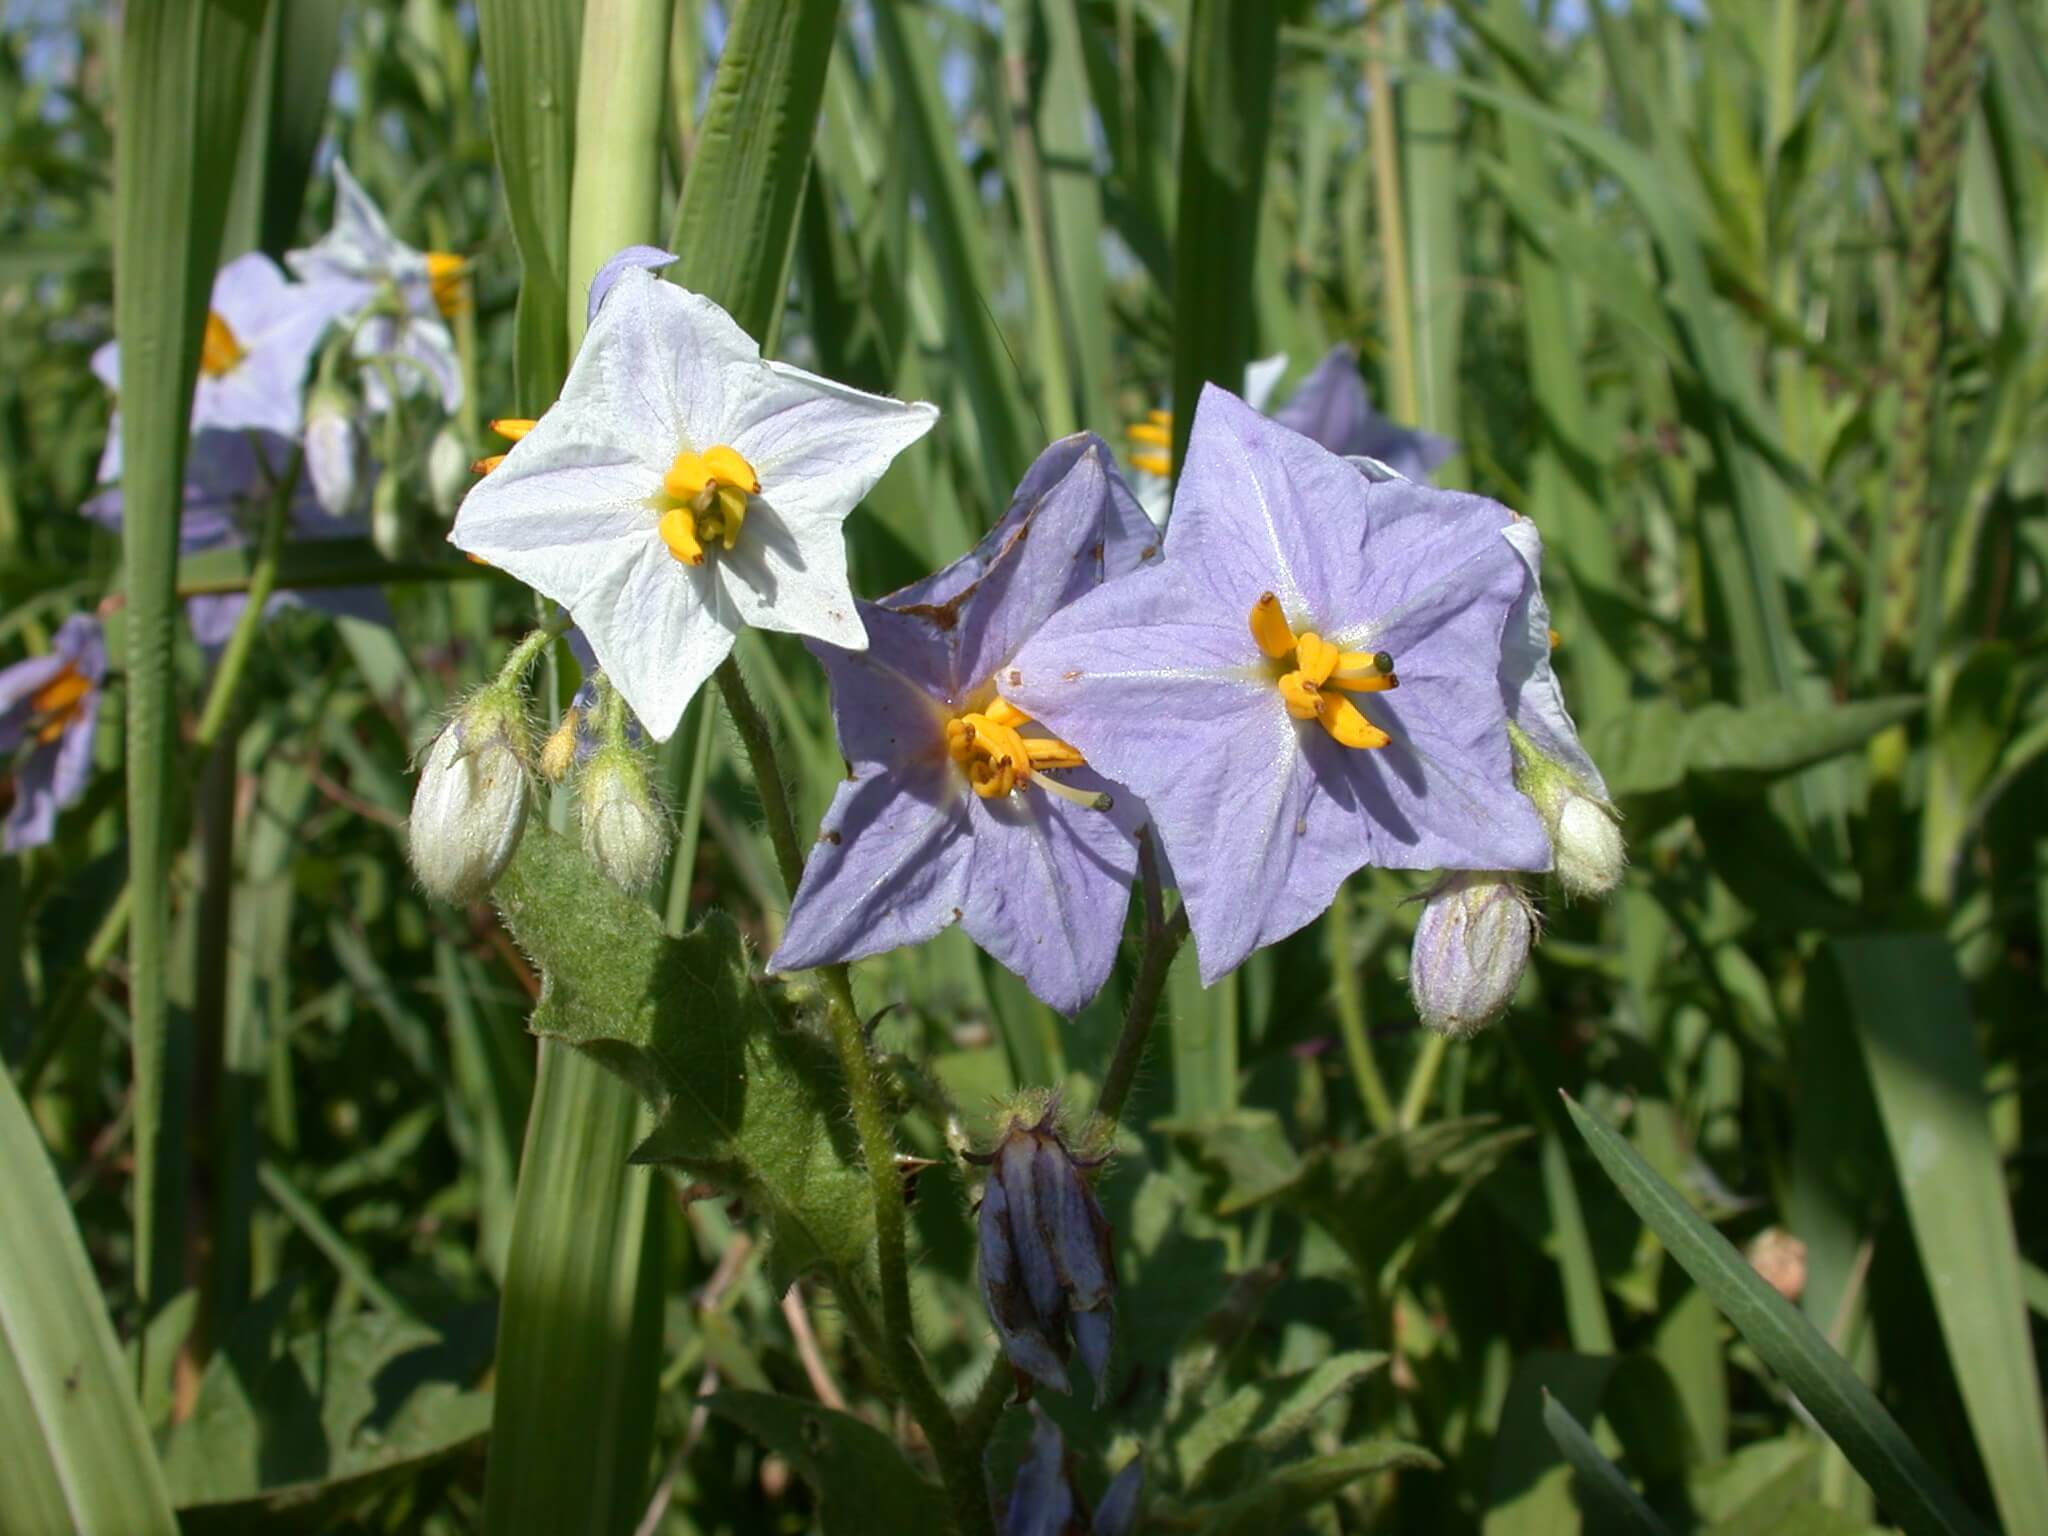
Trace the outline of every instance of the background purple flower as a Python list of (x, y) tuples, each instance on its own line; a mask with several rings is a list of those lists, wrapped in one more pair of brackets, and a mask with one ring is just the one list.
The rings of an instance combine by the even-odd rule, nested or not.
[[(255, 538), (276, 482), (288, 469), (294, 446), (289, 439), (267, 432), (207, 431), (195, 435), (187, 454), (179, 552), (184, 555), (245, 545)], [(390, 609), (380, 590), (371, 586), (277, 591), (267, 603), (266, 613), (301, 604), (334, 615), (390, 624)], [(314, 541), (363, 536), (367, 530), (363, 523), (330, 517), (320, 505), (307, 475), (300, 473), (289, 509), (292, 537)], [(187, 618), (196, 640), (208, 650), (226, 644), (247, 602), (244, 593), (201, 594), (186, 599)], [(121, 531), (125, 499), (118, 485), (96, 493), (82, 507), (85, 514), (111, 531)], [(107, 479), (109, 464), (118, 468), (118, 420), (102, 460), (101, 475)]]
[[(1548, 845), (1535, 811), (1514, 786), (1499, 679), (1503, 625), (1527, 578), (1523, 564), (1499, 533), (1513, 515), (1493, 501), (1397, 481), (1374, 485), (1351, 465), (1213, 386), (1203, 392), (1163, 563), (1095, 591), (1050, 619), (1005, 670), (1005, 693), (1147, 803), (1186, 901), (1205, 983), (1322, 913), (1343, 881), (1360, 867), (1532, 869), (1548, 867)], [(1292, 718), (1248, 623), (1252, 608), (1271, 591), (1298, 635), (1311, 631), (1346, 651), (1391, 651), (1401, 686), (1352, 701), (1391, 741), (1375, 751), (1342, 746), (1314, 721)]]
[(1113, 964), (1137, 860), (1132, 831), (1143, 811), (1089, 768), (1060, 771), (1059, 779), (1077, 791), (1111, 793), (1112, 810), (1088, 809), (1060, 796), (1036, 773), (1010, 793), (988, 799), (975, 792), (946, 748), (947, 721), (990, 704), (1012, 655), (1049, 616), (1105, 579), (1151, 558), (1154, 536), (1099, 438), (1083, 433), (1054, 444), (1032, 465), (1006, 514), (976, 550), (935, 575), (859, 610), (871, 645), (861, 653), (811, 643), (831, 680), (835, 723), (852, 774), (837, 790), (793, 903), (787, 932), (769, 967), (780, 972), (859, 958), (930, 938), (955, 922), (1050, 1005), (1071, 1016), (1096, 995)]
[(0, 758), (23, 754), (14, 771), (14, 803), (4, 827), (5, 851), (16, 852), (49, 842), (60, 810), (79, 798), (90, 774), (101, 686), (106, 672), (106, 650), (99, 620), (80, 613), (67, 618), (54, 637), (51, 652), (0, 669)]
[(1302, 382), (1286, 405), (1270, 413), (1273, 419), (1343, 457), (1373, 458), (1410, 480), (1424, 481), (1458, 450), (1451, 440), (1390, 421), (1373, 408), (1353, 350), (1344, 344), (1332, 348)]

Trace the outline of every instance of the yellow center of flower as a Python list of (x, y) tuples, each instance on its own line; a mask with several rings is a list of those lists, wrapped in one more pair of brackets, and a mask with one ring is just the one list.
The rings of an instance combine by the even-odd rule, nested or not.
[(1137, 448), (1128, 456), (1134, 469), (1162, 477), (1170, 477), (1172, 470), (1170, 455), (1172, 443), (1173, 417), (1171, 411), (1155, 409), (1149, 412), (1146, 420), (1132, 425), (1128, 430), (1128, 437)]
[(38, 744), (48, 744), (58, 739), (80, 711), (92, 685), (74, 666), (68, 666), (30, 696), (31, 729)]
[(674, 458), (652, 503), (660, 513), (658, 532), (671, 553), (680, 563), (701, 565), (707, 545), (716, 543), (728, 551), (734, 547), (742, 528), (750, 498), (760, 492), (760, 481), (752, 465), (735, 449), (720, 444), (701, 453), (683, 451)]
[(452, 317), (468, 305), (466, 280), (469, 267), (468, 261), (459, 255), (442, 251), (425, 252), (429, 287), (436, 306), (445, 317)]
[(947, 754), (961, 766), (976, 794), (996, 800), (1033, 781), (1049, 792), (1092, 809), (1108, 809), (1109, 796), (1081, 791), (1043, 776), (1046, 770), (1086, 767), (1083, 754), (1064, 742), (1045, 736), (1024, 736), (1019, 727), (1035, 724), (1031, 716), (1004, 698), (995, 695), (982, 709), (967, 711), (946, 721), (944, 731)]
[(245, 358), (246, 352), (232, 328), (218, 310), (209, 310), (202, 339), (201, 372), (208, 378), (221, 378), (231, 371)]
[(1274, 681), (1290, 715), (1299, 720), (1315, 719), (1334, 740), (1347, 747), (1368, 750), (1386, 746), (1391, 737), (1368, 719), (1347, 694), (1386, 691), (1398, 686), (1391, 655), (1343, 650), (1311, 631), (1295, 635), (1274, 593), (1267, 592), (1254, 605), (1249, 616), (1250, 631), (1263, 654), (1274, 664)]

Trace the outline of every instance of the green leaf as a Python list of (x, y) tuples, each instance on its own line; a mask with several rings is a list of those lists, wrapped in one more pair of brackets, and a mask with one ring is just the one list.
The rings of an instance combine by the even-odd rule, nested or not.
[(1366, 1476), (1406, 1468), (1436, 1470), (1441, 1464), (1423, 1448), (1397, 1441), (1371, 1441), (1355, 1445), (1333, 1454), (1306, 1459), (1273, 1472), (1263, 1482), (1223, 1503), (1187, 1512), (1192, 1526), (1210, 1536), (1269, 1536), (1275, 1529), (1288, 1529), (1302, 1516)]
[(1557, 1446), (1579, 1475), (1587, 1503), (1616, 1528), (1641, 1533), (1645, 1536), (1668, 1536), (1668, 1529), (1617, 1468), (1601, 1451), (1561, 1401), (1543, 1393), (1543, 1421)]
[(1351, 1351), (1332, 1356), (1309, 1371), (1245, 1384), (1197, 1417), (1175, 1440), (1174, 1453), (1184, 1488), (1195, 1489), (1218, 1454), (1235, 1445), (1247, 1444), (1263, 1452), (1277, 1452), (1305, 1431), (1318, 1409), (1385, 1364), (1387, 1357), (1379, 1352)]
[(1761, 1357), (1778, 1374), (1910, 1533), (1978, 1533), (1981, 1528), (1955, 1494), (1942, 1482), (1871, 1391), (1806, 1318), (1756, 1273), (1741, 1254), (1692, 1209), (1682, 1196), (1655, 1173), (1623, 1137), (1567, 1097), (1567, 1109), (1596, 1156), (1626, 1200)]
[(1675, 788), (1690, 774), (1710, 775), (1733, 786), (1757, 786), (1854, 748), (1885, 728), (1914, 716), (1923, 705), (1918, 697), (1903, 696), (1818, 708), (1782, 699), (1746, 706), (1710, 703), (1687, 710), (1667, 698), (1634, 701), (1627, 711), (1588, 730), (1585, 740), (1615, 796), (1647, 795)]
[(1545, 1404), (1557, 1400), (1589, 1419), (1596, 1413), (1617, 1364), (1612, 1356), (1539, 1350), (1517, 1358), (1500, 1410), (1487, 1473), (1484, 1536), (1523, 1536), (1530, 1532), (1577, 1531), (1583, 1518), (1573, 1495), (1568, 1467), (1544, 1422)]
[(543, 991), (531, 1024), (536, 1034), (575, 1047), (635, 1085), (655, 1112), (655, 1127), (633, 1155), (638, 1162), (671, 1162), (744, 1199), (767, 1223), (780, 1272), (790, 1276), (821, 1265), (843, 1274), (860, 1266), (874, 1233), (867, 1184), (845, 1117), (836, 1061), (827, 1045), (773, 1009), (752, 978), (744, 940), (729, 918), (713, 912), (682, 938), (669, 938), (645, 906), (621, 893), (560, 836), (537, 828), (530, 831), (497, 893), (507, 924), (543, 972)]
[(0, 1233), (0, 1444), (5, 1446), (6, 1475), (0, 1477), (0, 1530), (12, 1532), (108, 1531), (167, 1536), (176, 1530), (167, 1489), (101, 1297), (101, 1288), (45, 1149), (9, 1072), (0, 1073)]
[(2044, 1428), (2041, 1384), (2024, 1296), (2014, 1221), (1984, 1093), (1985, 1066), (1977, 1050), (1969, 998), (1950, 947), (1938, 934), (1899, 934), (1834, 940), (1831, 948), (1847, 997), (1955, 1378), (2003, 1523), (2011, 1531), (2048, 1529), (2048, 1428)]
[(323, 1530), (428, 1465), (482, 1439), (491, 1421), (491, 1396), (473, 1385), (488, 1364), (488, 1327), (470, 1327), (446, 1338), (428, 1327), (380, 1313), (361, 1313), (287, 1342), (275, 1332), (289, 1298), (277, 1292), (249, 1308), (204, 1373), (191, 1416), (171, 1430), (163, 1461), (185, 1534)]
[(818, 1494), (824, 1536), (866, 1536), (873, 1532), (938, 1532), (947, 1529), (948, 1513), (943, 1492), (917, 1475), (893, 1441), (874, 1428), (848, 1414), (789, 1397), (762, 1392), (723, 1391), (705, 1400), (709, 1410), (739, 1425), (789, 1461)]

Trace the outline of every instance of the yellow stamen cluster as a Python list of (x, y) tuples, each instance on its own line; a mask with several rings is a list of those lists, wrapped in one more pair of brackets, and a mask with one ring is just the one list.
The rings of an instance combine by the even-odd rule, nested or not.
[(451, 252), (431, 251), (425, 255), (430, 290), (437, 309), (446, 317), (452, 317), (468, 306), (467, 276), (470, 263), (464, 258)]
[(30, 696), (30, 727), (37, 743), (46, 745), (57, 740), (80, 711), (92, 685), (74, 666), (68, 666)]
[(1276, 672), (1276, 684), (1291, 717), (1317, 720), (1331, 737), (1345, 747), (1367, 750), (1387, 746), (1391, 737), (1373, 724), (1347, 695), (1390, 690), (1398, 686), (1391, 656), (1384, 652), (1372, 653), (1344, 651), (1312, 632), (1294, 633), (1275, 594), (1267, 592), (1254, 604), (1249, 621), (1251, 632), (1262, 653), (1282, 668)]
[[(945, 737), (948, 754), (961, 765), (977, 794), (987, 799), (1001, 798), (1046, 770), (1084, 767), (1085, 759), (1076, 749), (1052, 737), (1024, 737), (1018, 728), (1034, 723), (1030, 715), (998, 695), (983, 710), (969, 711), (945, 722)], [(1046, 790), (1095, 809), (1107, 809), (1107, 796), (1077, 791), (1041, 776), (1036, 782)]]
[[(512, 442), (522, 440), (538, 423), (532, 419), (502, 418), (492, 420), (489, 425), (492, 431)], [(474, 460), (470, 466), (473, 473), (487, 475), (503, 463), (507, 455), (503, 451)]]
[(218, 310), (209, 310), (202, 339), (201, 370), (203, 375), (210, 378), (220, 378), (232, 371), (246, 357), (246, 350), (227, 321)]
[(680, 563), (701, 565), (706, 546), (715, 542), (730, 551), (740, 535), (750, 497), (760, 492), (760, 481), (752, 465), (735, 449), (720, 444), (699, 453), (687, 450), (676, 455), (653, 502), (661, 514), (657, 531), (672, 554)]
[(1170, 477), (1172, 470), (1170, 455), (1172, 445), (1173, 417), (1169, 410), (1149, 411), (1147, 420), (1133, 425), (1128, 430), (1128, 437), (1139, 449), (1130, 454), (1130, 462), (1135, 469), (1162, 477)]

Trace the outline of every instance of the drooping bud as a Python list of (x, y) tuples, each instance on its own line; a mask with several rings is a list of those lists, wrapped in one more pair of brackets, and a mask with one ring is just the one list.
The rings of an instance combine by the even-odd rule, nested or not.
[(1472, 1035), (1498, 1018), (1507, 1009), (1524, 974), (1537, 929), (1535, 913), (1518, 880), (1511, 874), (1461, 870), (1448, 875), (1429, 892), (1414, 935), (1409, 983), (1420, 1018), (1431, 1029), (1458, 1039)]
[(386, 474), (377, 481), (371, 493), (370, 534), (374, 547), (385, 559), (395, 561), (402, 559), (408, 550), (409, 534), (399, 480), (396, 475)]
[(1527, 734), (1511, 724), (1509, 729), (1517, 785), (1532, 802), (1545, 823), (1552, 845), (1554, 873), (1569, 895), (1599, 898), (1611, 893), (1619, 883), (1628, 863), (1615, 808), (1572, 770), (1543, 752)]
[(470, 469), (472, 455), (456, 425), (451, 422), (443, 425), (436, 433), (429, 446), (427, 457), (427, 481), (430, 501), (438, 514), (444, 519), (452, 518), (458, 505), (475, 478)]
[(669, 828), (654, 800), (643, 755), (621, 740), (600, 746), (582, 771), (576, 791), (585, 853), (610, 880), (631, 894), (646, 888), (659, 873), (669, 847)]
[(477, 693), (435, 739), (423, 762), (408, 824), (410, 857), (422, 886), (434, 897), (463, 904), (485, 895), (505, 871), (523, 835), (529, 799), (530, 732), (517, 689), (500, 682)]
[(318, 505), (331, 517), (346, 518), (357, 513), (364, 489), (365, 443), (356, 419), (355, 402), (338, 387), (325, 382), (315, 385), (309, 396), (306, 412), (304, 444), (305, 468)]
[(1017, 1370), (1062, 1393), (1071, 1391), (1065, 1365), (1076, 1347), (1095, 1382), (1098, 1403), (1105, 1392), (1115, 1286), (1110, 1229), (1083, 1171), (1103, 1160), (1075, 1157), (1056, 1126), (1056, 1105), (1046, 1104), (1035, 1114), (1012, 1111), (992, 1153), (972, 1159), (991, 1168), (978, 1216), (982, 1293), (1006, 1353)]
[(1029, 1451), (1019, 1468), (1002, 1515), (1001, 1536), (1125, 1536), (1134, 1526), (1143, 1474), (1142, 1462), (1134, 1457), (1115, 1476), (1090, 1520), (1086, 1505), (1075, 1486), (1063, 1439), (1057, 1424), (1034, 1403), (1032, 1407), (1033, 1425)]

